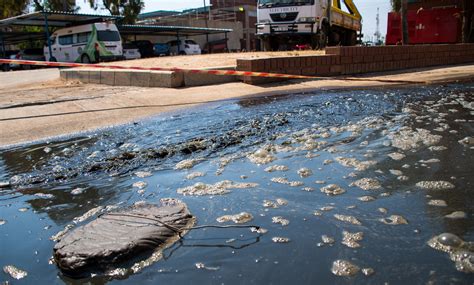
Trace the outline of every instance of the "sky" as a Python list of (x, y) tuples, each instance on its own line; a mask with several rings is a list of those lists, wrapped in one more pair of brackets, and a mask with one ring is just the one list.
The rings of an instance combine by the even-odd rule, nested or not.
[[(380, 33), (385, 36), (387, 28), (387, 13), (391, 10), (390, 0), (353, 0), (361, 13), (363, 18), (363, 28), (364, 38), (369, 41), (376, 31), (376, 22), (377, 8), (380, 8)], [(150, 12), (158, 10), (180, 10), (192, 8), (202, 7), (204, 4), (209, 5), (209, 0), (145, 0), (145, 7), (143, 12)], [(81, 8), (80, 12), (87, 13), (94, 12), (85, 2), (84, 0), (77, 0), (76, 2)], [(96, 12), (107, 13), (103, 9)]]

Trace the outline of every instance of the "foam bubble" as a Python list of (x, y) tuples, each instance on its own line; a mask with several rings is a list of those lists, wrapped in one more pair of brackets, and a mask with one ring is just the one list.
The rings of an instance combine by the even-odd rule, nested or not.
[(386, 218), (384, 218), (378, 219), (385, 224), (390, 225), (395, 225), (408, 224), (408, 222), (403, 216), (399, 215), (392, 215)]
[(344, 231), (342, 232), (343, 236), (343, 239), (341, 243), (346, 246), (350, 248), (358, 248), (362, 246), (357, 242), (363, 240), (363, 236), (364, 236), (363, 232), (349, 233), (351, 232)]
[(440, 190), (447, 190), (455, 188), (455, 187), (452, 183), (445, 181), (421, 181), (417, 183), (416, 182), (416, 186), (423, 189)]
[(23, 278), (27, 276), (28, 274), (27, 272), (14, 266), (15, 265), (7, 265), (3, 267), (3, 271), (7, 274), (11, 276), (13, 278), (18, 280)]
[(353, 216), (345, 215), (335, 214), (334, 216), (337, 220), (345, 222), (356, 225), (362, 225), (362, 224), (358, 219)]
[(335, 184), (330, 184), (326, 186), (321, 188), (320, 189), (321, 192), (331, 196), (340, 195), (346, 192), (346, 191), (339, 186)]
[(272, 223), (279, 224), (281, 224), (283, 226), (287, 226), (290, 222), (290, 221), (280, 216), (274, 216), (276, 217), (272, 217)]
[(233, 215), (225, 215), (217, 218), (216, 221), (220, 223), (228, 222), (231, 221), (237, 224), (241, 224), (246, 223), (252, 220), (253, 220), (253, 216), (249, 213), (245, 212), (243, 212)]
[(351, 183), (350, 186), (356, 186), (362, 189), (363, 190), (373, 190), (382, 188), (380, 183), (377, 179), (371, 178), (363, 178), (361, 179), (360, 179)]
[(331, 270), (332, 273), (337, 276), (352, 276), (356, 274), (360, 271), (360, 268), (356, 265), (348, 261), (344, 260), (337, 260), (333, 262)]

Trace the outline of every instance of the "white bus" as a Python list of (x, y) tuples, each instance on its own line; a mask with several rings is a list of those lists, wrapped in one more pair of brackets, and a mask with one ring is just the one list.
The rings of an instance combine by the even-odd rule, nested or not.
[(52, 56), (50, 54), (48, 43), (45, 44), (44, 53), (46, 60), (62, 62), (76, 62), (87, 63), (103, 61), (121, 60), (124, 59), (123, 54), (122, 41), (118, 30), (115, 24), (109, 23), (96, 23), (59, 29), (53, 33), (50, 39)]

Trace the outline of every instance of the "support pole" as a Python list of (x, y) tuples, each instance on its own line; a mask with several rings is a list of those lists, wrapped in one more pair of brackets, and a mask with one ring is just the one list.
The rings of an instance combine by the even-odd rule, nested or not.
[(177, 36), (176, 34), (177, 39), (177, 43), (178, 55), (179, 55), (181, 51), (180, 48), (180, 43), (181, 45), (179, 31), (177, 31)]
[(210, 34), (206, 33), (206, 43), (209, 55), (211, 52), (211, 51), (209, 43), (209, 35)]
[(52, 46), (50, 36), (48, 20), (48, 16), (47, 13), (43, 12), (45, 20), (45, 31), (47, 39), (48, 48), (49, 52), (49, 57), (48, 61), (52, 61), (53, 56), (52, 51)]
[(409, 43), (408, 23), (407, 14), (407, 10), (408, 6), (407, 4), (407, 0), (402, 0), (401, 10), (402, 28), (402, 41), (403, 45), (408, 45)]
[(5, 58), (6, 58), (6, 48), (4, 39), (3, 32), (4, 31), (0, 30), (0, 41), (2, 49), (2, 57)]
[(227, 32), (225, 32), (225, 46), (226, 52), (229, 52), (228, 45), (228, 39)]

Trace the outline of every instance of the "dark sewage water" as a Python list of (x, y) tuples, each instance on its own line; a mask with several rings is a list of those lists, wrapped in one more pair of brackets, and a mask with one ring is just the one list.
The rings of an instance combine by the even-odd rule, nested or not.
[[(473, 198), (474, 168), (473, 151), (474, 83), (392, 89), (320, 92), (238, 100), (212, 104), (158, 117), (128, 125), (53, 141), (0, 150), (0, 267), (0, 281), (16, 284), (100, 284), (109, 283), (144, 284), (473, 284), (474, 240)], [(63, 275), (51, 259), (57, 233), (75, 228), (92, 220), (101, 213), (143, 202), (158, 203), (163, 198), (176, 198), (187, 204), (198, 225), (256, 225), (264, 228), (259, 233), (243, 228), (192, 230), (179, 242), (159, 253), (153, 262), (117, 265), (115, 270), (81, 279), (73, 279)]]

